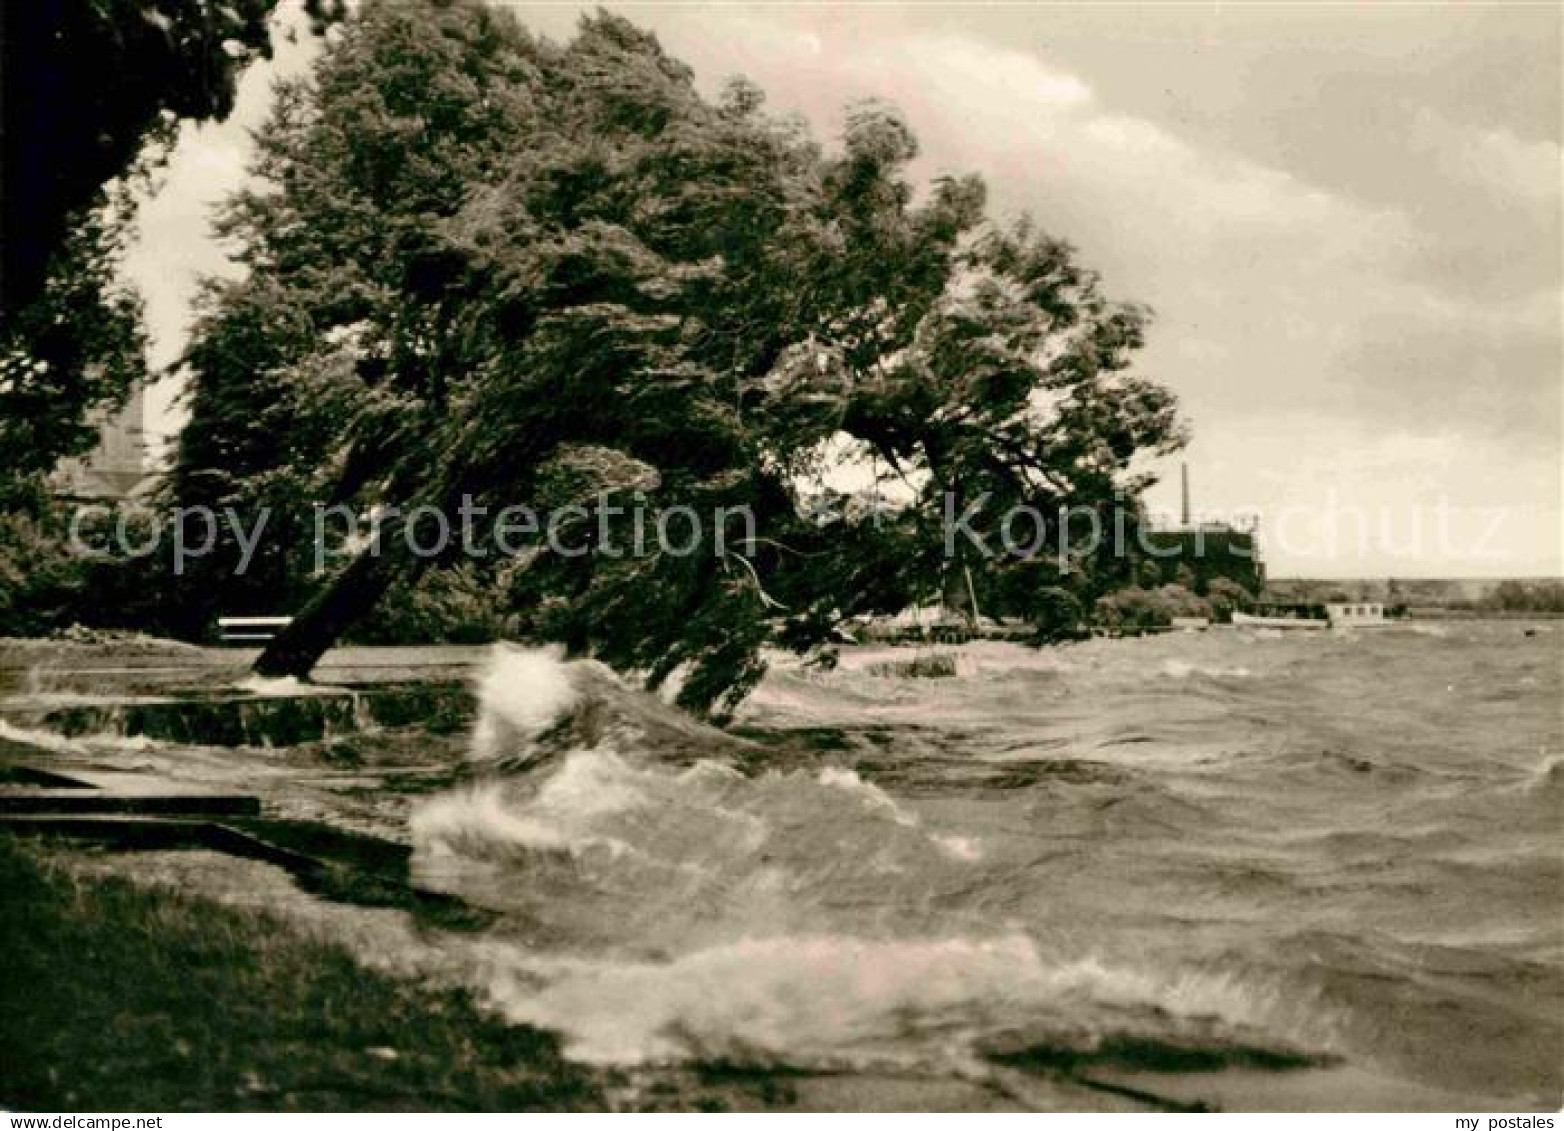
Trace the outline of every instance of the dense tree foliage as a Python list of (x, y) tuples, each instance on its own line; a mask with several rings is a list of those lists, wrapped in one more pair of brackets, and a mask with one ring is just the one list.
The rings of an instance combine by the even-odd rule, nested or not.
[[(238, 546), (210, 559), (192, 593), (311, 598), (262, 660), (262, 671), (299, 673), (389, 591), (415, 592), (420, 571), (450, 564), (406, 552), (406, 511), (530, 503), (571, 519), (566, 536), (585, 550), (633, 541), (632, 517), (566, 510), (606, 498), (651, 508), (749, 508), (759, 533), (752, 543), (692, 554), (529, 551), (498, 562), (453, 554), (505, 594), (517, 628), (662, 680), (682, 668), (681, 701), (719, 712), (759, 676), (759, 645), (773, 633), (800, 647), (822, 639), (843, 616), (898, 607), (950, 574), (938, 529), (943, 492), (981, 501), (979, 526), (1013, 503), (1102, 507), (1137, 488), (1133, 457), (1179, 442), (1172, 397), (1126, 370), (1143, 332), (1145, 311), (1108, 302), (1068, 246), (1031, 227), (987, 222), (981, 182), (944, 179), (921, 198), (904, 174), (917, 145), (895, 111), (873, 103), (851, 108), (839, 147), (823, 151), (796, 122), (769, 116), (755, 87), (735, 80), (716, 101), (701, 97), (688, 70), (625, 19), (599, 13), (566, 45), (532, 38), (504, 11), (456, 1), (363, 4), (307, 81), (284, 88), (260, 141), (259, 186), (234, 201), (223, 223), (248, 276), (213, 290), (190, 356), (194, 395), (172, 488), (179, 502), (273, 508), (292, 529), (257, 575), (230, 578)], [(309, 580), (299, 537), (311, 503), (396, 504), (378, 542), (320, 583)], [(857, 451), (905, 488), (888, 511), (827, 489), (832, 452)], [(985, 586), (1020, 560), (959, 562)]]
[[(35, 480), (63, 458), (89, 449), (97, 434), (97, 414), (117, 407), (133, 384), (146, 376), (140, 301), (118, 278), (119, 258), (134, 215), (134, 195), (171, 141), (180, 118), (222, 118), (232, 109), (236, 75), (251, 57), (271, 54), (267, 20), (277, 0), (63, 0), (7, 5), (1, 23), (4, 190), (0, 196), (0, 415), (0, 504), (21, 508), (36, 492)], [(341, 4), (312, 0), (308, 6), (318, 26), (342, 15)]]
[[(271, 55), (268, 20), (278, 0), (53, 0), (7, 5), (0, 20), (4, 191), (0, 193), (0, 393), (0, 490), (16, 505), (32, 488), (19, 481), (89, 447), (97, 434), (94, 411), (114, 408), (144, 372), (140, 302), (117, 278), (119, 254), (133, 219), (133, 196), (173, 139), (180, 119), (222, 119), (232, 110), (237, 75), (251, 58)], [(317, 29), (343, 15), (343, 0), (309, 0), (306, 6)]]
[(1533, 612), (1564, 613), (1564, 582), (1550, 579), (1525, 580), (1508, 579), (1499, 583), (1492, 592), (1480, 603), (1480, 607), (1511, 612)]
[(1212, 602), (1195, 594), (1181, 585), (1172, 584), (1153, 589), (1131, 587), (1119, 590), (1099, 598), (1094, 611), (1096, 623), (1109, 628), (1136, 630), (1166, 628), (1176, 618), (1182, 617), (1211, 619), (1215, 612)]
[(43, 290), (21, 309), (7, 312), (0, 328), (0, 448), (6, 455), (0, 467), (0, 506), (19, 506), (35, 487), (28, 480), (49, 472), (63, 456), (79, 454), (95, 441), (97, 424), (91, 412), (117, 406), (135, 382), (145, 377), (144, 340), (140, 299), (117, 278), (119, 252), (129, 224), (126, 206), (108, 206), (81, 217), (55, 252)]
[[(94, 209), (103, 185), (131, 169), (150, 140), (167, 135), (176, 119), (223, 119), (233, 107), (236, 75), (250, 58), (272, 54), (267, 22), (278, 0), (58, 0), (7, 6), (3, 19), (4, 161), (6, 188), (0, 207), (5, 234), (0, 306), (8, 314), (28, 306), (45, 288), (51, 261), (82, 215)], [(311, 0), (307, 6), (317, 25), (342, 15), (341, 0)]]

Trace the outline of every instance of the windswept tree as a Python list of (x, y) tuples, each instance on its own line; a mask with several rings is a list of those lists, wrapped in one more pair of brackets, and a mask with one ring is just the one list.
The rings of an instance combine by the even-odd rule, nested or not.
[[(740, 380), (765, 371), (811, 315), (806, 274), (822, 256), (815, 148), (797, 128), (761, 116), (750, 89), (738, 85), (714, 104), (699, 97), (687, 68), (666, 56), (652, 38), (613, 16), (591, 18), (567, 47), (532, 40), (505, 14), (476, 3), (365, 5), (307, 82), (285, 90), (261, 141), (260, 188), (237, 199), (224, 223), (250, 273), (244, 281), (216, 290), (192, 351), (193, 413), (172, 487), (182, 502), (261, 502), (271, 486), (290, 498), (432, 507), (453, 515), (465, 501), (484, 507), (531, 499), (552, 470), (587, 450), (607, 450), (661, 501), (779, 505), (740, 405)], [(260, 662), (263, 672), (300, 672), (388, 591), (431, 563), (409, 552), (393, 517), (374, 552), (361, 554), (316, 595)], [(686, 633), (700, 602), (754, 591), (752, 570), (735, 562), (676, 563), (660, 560), (663, 604), (684, 602)], [(265, 457), (282, 418), (299, 449)], [(579, 623), (564, 635), (591, 644)]]
[[(806, 405), (816, 444), (828, 438), (872, 468), (893, 504), (887, 509), (837, 506), (830, 530), (838, 539), (866, 523), (899, 548), (895, 570), (876, 554), (852, 553), (847, 563), (866, 563), (857, 581), (851, 568), (831, 587), (813, 595), (813, 621), (820, 622), (927, 598), (932, 581), (946, 607), (973, 614), (973, 593), (1069, 586), (1088, 592), (1108, 585), (1129, 563), (1114, 558), (1113, 528), (1138, 522), (1138, 496), (1148, 483), (1142, 459), (1176, 450), (1186, 439), (1171, 392), (1130, 370), (1150, 315), (1144, 307), (1108, 300), (1095, 273), (1080, 265), (1070, 244), (1039, 231), (1029, 219), (1005, 226), (983, 219), (983, 186), (975, 180), (944, 180), (923, 210), (907, 209), (905, 191), (880, 197), (869, 211), (884, 276), (847, 280), (860, 290), (855, 317), (825, 327), (766, 378), (778, 414)], [(859, 119), (849, 126), (875, 131), (878, 151), (911, 156), (893, 118)], [(1003, 603), (1030, 613), (1027, 600), (1011, 597)], [(799, 569), (805, 589), (810, 566)]]
[[(247, 560), (233, 529), (220, 530), (216, 551), (194, 563), (184, 605), (188, 631), (197, 632), (223, 601), (298, 605), (321, 587), (313, 577), (313, 506), (413, 500), (446, 455), (457, 399), (488, 362), (484, 343), (468, 339), (466, 298), (434, 282), (434, 272), (467, 199), (498, 177), (508, 134), (536, 130), (542, 72), (535, 45), (505, 16), (479, 4), (371, 4), (342, 27), (310, 79), (280, 83), (270, 118), (258, 135), (254, 185), (231, 200), (217, 224), (246, 274), (238, 281), (212, 281), (184, 363), (190, 374), (190, 422), (182, 432), (167, 491), (182, 506), (232, 507), (254, 522), (266, 515), (259, 557)], [(361, 587), (366, 594), (393, 583), (391, 570)], [(330, 633), (361, 614), (354, 609)]]
[[(929, 507), (937, 484), (975, 497), (995, 483), (1012, 497), (1097, 498), (1122, 485), (1134, 451), (1172, 442), (1172, 399), (1122, 372), (1140, 336), (1141, 312), (1107, 303), (1064, 246), (1023, 228), (1002, 231), (983, 220), (983, 186), (973, 179), (941, 181), (921, 204), (904, 172), (917, 147), (898, 114), (875, 103), (853, 108), (839, 150), (823, 152), (797, 123), (767, 115), (758, 90), (739, 80), (711, 101), (652, 37), (611, 14), (588, 18), (566, 46), (530, 38), (509, 15), (472, 1), (363, 4), (308, 81), (286, 88), (260, 141), (260, 187), (235, 201), (224, 225), (249, 276), (214, 290), (191, 354), (193, 414), (172, 486), (182, 502), (277, 498), (297, 516), (309, 500), (486, 513), (518, 501), (555, 509), (601, 500), (753, 515), (754, 540), (687, 554), (590, 552), (627, 517), (579, 519), (565, 532), (582, 554), (537, 548), (495, 572), (528, 631), (660, 681), (683, 668), (682, 703), (721, 712), (760, 675), (759, 646), (778, 627), (799, 646), (821, 639), (842, 614), (904, 599), (922, 569), (940, 569)], [(257, 664), (262, 673), (305, 675), (326, 648), (389, 593), (448, 563), (412, 551), (395, 516), (374, 543), (320, 584)], [(921, 489), (912, 505), (887, 522), (812, 507), (800, 485), (844, 435)]]

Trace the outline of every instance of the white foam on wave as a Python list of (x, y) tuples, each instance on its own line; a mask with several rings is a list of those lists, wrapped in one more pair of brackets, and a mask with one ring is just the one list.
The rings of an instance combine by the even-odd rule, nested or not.
[[(821, 786), (845, 792), (858, 798), (867, 809), (881, 812), (903, 827), (922, 830), (922, 823), (920, 817), (901, 808), (889, 794), (872, 783), (864, 781), (853, 769), (828, 767), (821, 770), (816, 780)], [(972, 862), (983, 858), (982, 844), (975, 838), (953, 834), (928, 833), (928, 840), (945, 855), (955, 860)]]
[(502, 644), (496, 645), (477, 682), (479, 713), (469, 753), (476, 760), (490, 760), (516, 751), (554, 723), (575, 705), (578, 696), (559, 648), (524, 649)]
[(940, 849), (953, 859), (974, 862), (982, 859), (984, 854), (981, 842), (976, 838), (951, 834), (944, 835), (936, 834), (930, 838)]
[(1233, 667), (1205, 666), (1178, 659), (1168, 659), (1163, 661), (1160, 670), (1163, 675), (1176, 679), (1185, 679), (1192, 675), (1198, 675), (1210, 678), (1231, 678), (1242, 679), (1251, 678), (1252, 672), (1247, 667)]
[(101, 747), (129, 753), (142, 753), (162, 749), (167, 743), (143, 734), (126, 735), (112, 734), (92, 735), (91, 742), (94, 747)]
[(787, 827), (793, 812), (836, 806), (843, 819), (862, 820), (839, 808), (844, 803), (859, 807), (866, 818), (882, 820), (909, 831), (951, 860), (966, 862), (982, 859), (983, 850), (977, 838), (925, 830), (918, 814), (902, 808), (891, 796), (850, 769), (827, 767), (815, 773), (769, 773), (750, 780), (731, 767), (707, 760), (679, 769), (640, 765), (611, 749), (598, 747), (570, 751), (548, 771), (524, 778), (476, 783), (432, 798), (417, 807), (409, 820), (414, 843), (421, 851), (478, 858), (504, 857), (516, 850), (567, 851), (577, 855), (607, 846), (618, 856), (630, 852), (649, 860), (689, 850), (689, 844), (669, 833), (694, 825), (705, 826), (709, 843), (745, 853), (757, 851), (773, 831), (773, 819)]
[(689, 816), (737, 833), (739, 847), (752, 849), (765, 834), (760, 818), (724, 807), (716, 801), (729, 783), (745, 780), (731, 768), (704, 761), (673, 773), (636, 765), (610, 748), (593, 748), (568, 752), (550, 772), (527, 779), (483, 782), (434, 797), (416, 808), (409, 822), (415, 847), (434, 854), (489, 858), (522, 850), (560, 851), (579, 856), (606, 848), (615, 859), (629, 854), (649, 859), (663, 852), (656, 819), (635, 819), (637, 814), (663, 817), (683, 805)]
[[(936, 655), (949, 657), (955, 668), (954, 679), (964, 679), (1016, 672), (1067, 673), (1076, 669), (1082, 660), (1078, 649), (1038, 648), (1014, 642), (981, 640), (957, 645), (884, 646), (847, 648), (840, 653), (837, 670), (826, 677), (879, 672), (879, 679), (901, 679), (883, 673), (914, 661)], [(800, 668), (800, 661), (784, 655), (773, 662), (773, 670), (786, 671)]]
[(0, 738), (9, 739), (13, 741), (57, 752), (77, 752), (83, 749), (79, 741), (52, 731), (21, 726), (0, 718)]
[(738, 717), (750, 721), (807, 721), (839, 723), (867, 718), (877, 712), (921, 702), (930, 681), (902, 680), (869, 677), (858, 671), (811, 672), (794, 667), (773, 666), (759, 684), (740, 706)]
[(431, 799), (415, 811), (409, 823), (415, 845), (434, 854), (485, 853), (494, 846), (577, 853), (604, 847), (616, 856), (632, 850), (625, 841), (604, 833), (598, 826), (602, 818), (619, 814), (646, 803), (649, 798), (635, 786), (634, 776), (615, 754), (599, 751), (573, 753), (542, 784), (534, 796), (519, 802), (505, 783), (489, 781)]
[(262, 698), (291, 697), (334, 694), (342, 690), (331, 686), (305, 682), (294, 676), (270, 677), (252, 674), (233, 684), (237, 689)]
[(1533, 769), (1526, 780), (1526, 788), (1531, 791), (1552, 790), (1564, 785), (1564, 755), (1549, 755), (1543, 757)]
[(917, 817), (902, 810), (890, 796), (878, 787), (862, 779), (854, 770), (835, 767), (828, 767), (819, 771), (817, 781), (820, 786), (845, 792), (857, 798), (867, 808), (880, 810), (897, 823), (906, 827), (915, 827), (918, 823)]
[(55, 689), (51, 690), (28, 690), (19, 695), (6, 697), (2, 703), (8, 709), (31, 710), (100, 706), (124, 706), (161, 703), (169, 701), (167, 697), (147, 694), (108, 693), (74, 689)]
[(66, 736), (54, 731), (22, 726), (0, 719), (0, 737), (59, 753), (97, 754), (107, 751), (130, 753), (141, 753), (162, 749), (167, 743), (143, 734), (125, 735), (103, 732)]
[(932, 1057), (969, 1059), (973, 1051), (963, 1045), (995, 1028), (1022, 1028), (1033, 1040), (1086, 1045), (1108, 1031), (1166, 1034), (1169, 1017), (1260, 1031), (1274, 1018), (1274, 997), (1229, 979), (1194, 974), (1160, 977), (1102, 963), (1093, 957), (1050, 964), (1025, 935), (1011, 934), (992, 938), (866, 939), (831, 935), (749, 938), (713, 946), (661, 963), (534, 957), (499, 948), (490, 952), (489, 990), (494, 1003), (511, 1019), (563, 1032), (569, 1056), (596, 1064), (659, 1063), (691, 1058), (765, 1059), (789, 1063), (924, 1063)]

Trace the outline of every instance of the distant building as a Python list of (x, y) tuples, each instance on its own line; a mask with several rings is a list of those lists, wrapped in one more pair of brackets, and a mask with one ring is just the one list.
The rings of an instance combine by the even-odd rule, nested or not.
[(1266, 585), (1266, 575), (1256, 530), (1238, 528), (1224, 524), (1202, 524), (1189, 528), (1146, 531), (1142, 539), (1148, 549), (1147, 562), (1153, 564), (1159, 575), (1158, 584), (1183, 584), (1197, 592), (1204, 592), (1215, 579), (1225, 578), (1240, 585), (1251, 594), (1258, 594)]
[(1266, 577), (1258, 535), (1258, 518), (1243, 524), (1195, 520), (1192, 513), (1188, 467), (1181, 467), (1182, 483), (1182, 512), (1180, 525), (1148, 529), (1141, 538), (1147, 553), (1147, 562), (1158, 573), (1157, 584), (1182, 584), (1202, 594), (1215, 579), (1225, 578), (1238, 584), (1252, 594), (1257, 594), (1265, 587)]
[(100, 414), (98, 444), (87, 456), (62, 460), (51, 477), (51, 484), (56, 494), (64, 498), (79, 500), (121, 501), (142, 495), (151, 483), (145, 448), (145, 404), (143, 392), (138, 386), (132, 393), (124, 407), (115, 413)]

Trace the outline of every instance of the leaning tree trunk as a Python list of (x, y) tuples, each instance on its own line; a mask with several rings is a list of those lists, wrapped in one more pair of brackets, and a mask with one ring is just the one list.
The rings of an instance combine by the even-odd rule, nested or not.
[[(973, 600), (965, 547), (959, 540), (952, 545), (953, 552), (940, 564), (940, 603), (945, 615), (965, 621), (974, 630), (977, 626), (977, 611)], [(923, 437), (922, 444), (933, 482), (942, 486), (942, 490), (955, 514), (963, 514), (966, 497), (961, 480), (952, 475), (947, 445), (939, 436), (932, 433)]]
[[(313, 596), (284, 629), (269, 642), (251, 669), (260, 676), (306, 678), (324, 653), (336, 644), (342, 635), (371, 612), (398, 581), (415, 580), (429, 563), (427, 559), (414, 551), (406, 536), (406, 514), (419, 508), (415, 505), (390, 511), (382, 522), (379, 518), (371, 542), (347, 568)], [(463, 462), (445, 469), (434, 488), (419, 492), (413, 489), (418, 477), (414, 465), (405, 463), (392, 477), (386, 493), (391, 498), (407, 495), (432, 503), (448, 516), (454, 511), (468, 466)]]
[(417, 578), (426, 562), (409, 547), (400, 515), (380, 525), (377, 537), (346, 569), (310, 599), (303, 609), (269, 642), (253, 666), (254, 673), (268, 677), (292, 676), (306, 679), (323, 654), (337, 643), (344, 633), (372, 611), (390, 589), (400, 580)]
[(424, 564), (399, 536), (377, 550), (365, 549), (342, 573), (310, 600), (301, 611), (267, 645), (253, 666), (255, 674), (269, 677), (292, 676), (306, 679), (323, 654), (334, 646), (343, 633), (371, 612), (393, 585), (403, 577), (415, 577)]

